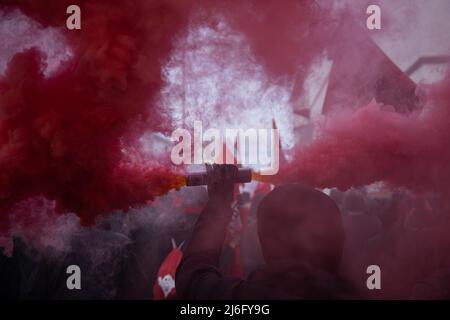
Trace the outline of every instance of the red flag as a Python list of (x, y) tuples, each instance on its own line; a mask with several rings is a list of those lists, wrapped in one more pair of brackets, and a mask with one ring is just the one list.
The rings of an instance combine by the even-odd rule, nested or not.
[(181, 261), (183, 254), (181, 250), (183, 243), (177, 247), (175, 242), (172, 238), (172, 243), (173, 249), (167, 256), (162, 263), (159, 269), (156, 280), (153, 287), (153, 300), (175, 299), (176, 297), (175, 276), (177, 268)]

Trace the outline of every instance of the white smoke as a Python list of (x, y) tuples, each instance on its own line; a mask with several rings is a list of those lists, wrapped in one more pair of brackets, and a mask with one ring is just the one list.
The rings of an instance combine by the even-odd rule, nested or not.
[(62, 63), (70, 59), (72, 55), (72, 53), (65, 40), (60, 30), (52, 27), (44, 28), (37, 22), (23, 14), (18, 9), (10, 11), (0, 11), (0, 76), (2, 76), (6, 70), (8, 64), (14, 55), (30, 48), (38, 48), (45, 56), (44, 64), (42, 68), (44, 75), (48, 77), (58, 70)]

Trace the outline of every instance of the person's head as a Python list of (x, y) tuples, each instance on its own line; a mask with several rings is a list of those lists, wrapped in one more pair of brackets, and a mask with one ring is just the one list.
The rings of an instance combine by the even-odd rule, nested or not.
[(360, 190), (353, 189), (348, 191), (344, 194), (343, 203), (343, 210), (345, 214), (352, 215), (364, 214), (367, 209), (367, 206), (366, 201), (364, 195)]
[(330, 271), (336, 271), (339, 267), (345, 236), (340, 211), (332, 199), (320, 191), (298, 184), (289, 184), (276, 188), (263, 199), (258, 208), (258, 232), (264, 258), (267, 262), (281, 260), (293, 260), (308, 263), (315, 267)]

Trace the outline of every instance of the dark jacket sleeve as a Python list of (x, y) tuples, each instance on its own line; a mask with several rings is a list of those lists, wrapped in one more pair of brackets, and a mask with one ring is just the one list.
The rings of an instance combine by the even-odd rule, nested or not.
[(186, 247), (184, 255), (176, 274), (176, 287), (178, 298), (189, 300), (223, 300), (246, 299), (285, 299), (289, 297), (275, 288), (270, 288), (253, 283), (237, 278), (224, 276), (220, 270), (220, 258), (227, 228), (232, 216), (232, 209), (228, 206), (210, 200), (202, 213), (199, 217), (195, 225), (192, 236)]
[(176, 288), (178, 297), (182, 299), (232, 299), (236, 298), (236, 291), (243, 281), (239, 279), (230, 277), (225, 277), (219, 270), (219, 262), (226, 233), (227, 227), (230, 221), (232, 214), (232, 210), (230, 206), (221, 204), (210, 200), (195, 224), (192, 236), (186, 247), (183, 258), (178, 268), (176, 276)]

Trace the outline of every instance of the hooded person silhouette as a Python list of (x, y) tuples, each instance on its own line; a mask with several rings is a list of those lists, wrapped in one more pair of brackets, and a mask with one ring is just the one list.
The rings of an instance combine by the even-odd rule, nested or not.
[(220, 257), (226, 230), (232, 214), (231, 204), (233, 197), (233, 176), (238, 169), (231, 165), (215, 165), (210, 183), (208, 187), (209, 201), (196, 223), (194, 230), (176, 274), (176, 284), (179, 298), (184, 299), (331, 299), (347, 297), (352, 293), (347, 283), (339, 274), (339, 267), (344, 243), (345, 235), (340, 212), (334, 201), (322, 192), (300, 184), (290, 184), (277, 187), (265, 197), (259, 205), (257, 214), (258, 233), (264, 258), (265, 264), (251, 273), (246, 280), (225, 276), (220, 270)]

